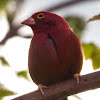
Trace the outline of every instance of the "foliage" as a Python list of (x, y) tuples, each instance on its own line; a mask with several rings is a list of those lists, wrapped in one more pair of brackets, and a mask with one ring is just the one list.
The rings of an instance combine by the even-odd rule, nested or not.
[(0, 0), (0, 10), (6, 9), (7, 4), (11, 1), (13, 0)]
[(93, 66), (94, 70), (100, 68), (100, 48), (95, 48), (94, 52), (92, 56), (92, 58)]
[(86, 44), (84, 42), (83, 47), (85, 58), (86, 59), (92, 59), (92, 62), (94, 70), (100, 68), (100, 48), (99, 48), (94, 44), (92, 43)]
[(85, 56), (86, 61), (87, 59), (91, 59), (92, 57), (93, 51), (94, 53), (95, 45), (92, 43), (87, 44), (83, 43), (83, 46), (82, 44)]
[(27, 76), (28, 72), (26, 71), (19, 71), (21, 72), (17, 72), (17, 75), (22, 77), (28, 80), (28, 74)]
[(1, 84), (0, 85), (0, 100), (4, 99), (3, 98), (3, 97), (13, 95), (17, 94), (7, 89)]
[[(100, 68), (100, 48), (98, 48), (95, 44), (91, 43), (88, 44), (84, 43), (83, 42), (83, 47), (85, 58), (86, 59), (92, 59), (93, 68), (96, 69)], [(79, 38), (80, 39), (81, 39), (83, 30), (84, 30), (86, 24), (83, 18), (73, 16), (69, 16), (64, 19), (68, 22), (75, 33)], [(5, 96), (14, 95), (15, 93), (7, 89), (0, 84), (0, 100)], [(0, 11), (2, 10), (6, 10), (8, 3), (12, 1), (13, 0), (0, 0)], [(21, 72), (17, 72), (17, 75), (20, 77), (24, 77), (22, 78), (28, 79), (27, 71), (19, 71)], [(2, 65), (7, 66), (9, 66), (9, 64), (4, 57), (0, 57), (0, 63), (1, 61)], [(90, 18), (88, 22), (100, 19), (100, 14), (99, 14), (95, 16), (91, 18)], [(8, 20), (12, 20), (12, 19), (14, 16), (13, 12), (10, 16), (10, 13), (6, 11)], [(30, 38), (33, 36), (22, 36), (25, 38)], [(80, 100), (82, 100), (76, 95), (73, 96), (77, 98)]]
[(91, 18), (90, 18), (88, 22), (96, 20), (100, 20), (100, 14), (99, 14), (95, 16), (94, 16)]
[[(91, 43), (89, 44), (83, 44), (83, 48), (85, 56), (86, 59), (90, 59), (91, 57), (92, 61), (92, 62), (94, 70), (100, 68), (100, 48), (98, 48), (95, 44)], [(99, 14), (97, 15), (96, 15), (89, 19), (88, 22), (96, 20), (100, 20), (100, 14)]]
[(86, 22), (85, 24), (85, 22), (83, 18), (73, 16), (69, 16), (64, 19), (69, 23), (69, 24), (71, 28), (72, 28), (74, 32), (78, 37), (80, 40), (82, 36), (82, 31), (84, 30)]
[(0, 60), (2, 64), (2, 65), (7, 66), (9, 66), (9, 64), (4, 57), (2, 57), (1, 55)]
[(72, 95), (79, 100), (82, 100), (79, 96), (75, 95)]

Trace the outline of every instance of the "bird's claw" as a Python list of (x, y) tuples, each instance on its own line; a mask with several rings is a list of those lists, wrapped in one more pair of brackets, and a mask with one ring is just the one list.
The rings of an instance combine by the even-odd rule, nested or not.
[(79, 84), (79, 77), (81, 77), (81, 75), (76, 73), (74, 76), (75, 80), (76, 78), (77, 84)]
[(38, 90), (40, 90), (40, 92), (41, 92), (43, 96), (45, 96), (43, 90), (43, 88), (47, 88), (47, 86), (44, 86), (41, 84), (38, 85)]

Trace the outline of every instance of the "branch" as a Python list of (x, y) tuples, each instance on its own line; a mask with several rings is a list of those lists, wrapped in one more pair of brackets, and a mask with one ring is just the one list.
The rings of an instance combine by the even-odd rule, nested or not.
[[(10, 30), (5, 37), (0, 43), (0, 45), (4, 45), (6, 41), (14, 36), (19, 36), (17, 33), (18, 28), (17, 27), (21, 28), (19, 27), (21, 26), (12, 26), (12, 22), (15, 17), (17, 12), (18, 12), (19, 8), (20, 10), (22, 5), (25, 1), (26, 0), (16, 0), (16, 7), (17, 5), (15, 12), (14, 11), (13, 15), (11, 15), (8, 19), (10, 26)], [(49, 8), (44, 11), (52, 11), (60, 9), (66, 7), (71, 6), (75, 4), (80, 3), (84, 1), (87, 2), (85, 1), (90, 1), (88, 0), (72, 0), (68, 2), (68, 1), (65, 2), (50, 8)]]
[(10, 30), (9, 31), (6, 35), (4, 39), (0, 42), (0, 45), (6, 44), (4, 43), (10, 38), (14, 37), (15, 36), (19, 36), (19, 34), (17, 34), (18, 29), (23, 25), (15, 26), (11, 24), (10, 26)]
[(65, 7), (72, 6), (72, 5), (80, 3), (90, 1), (88, 0), (70, 0), (72, 1), (67, 1), (63, 3), (61, 3), (53, 7), (46, 9), (46, 11), (53, 11), (64, 8)]
[(43, 90), (45, 95), (45, 98), (43, 97), (39, 90), (37, 90), (33, 92), (23, 95), (12, 100), (56, 100), (63, 97), (68, 96), (82, 92), (89, 90), (96, 89), (96, 88), (100, 88), (100, 71), (98, 71), (90, 74), (84, 75), (80, 78), (80, 82), (81, 83), (77, 84), (75, 79), (69, 79), (65, 81), (49, 86), (48, 87), (48, 88)]
[(24, 2), (24, 0), (16, 0), (16, 9), (10, 16), (9, 12), (7, 17), (10, 27), (9, 25), (10, 29), (8, 33), (7, 33), (5, 37), (0, 43), (0, 45), (4, 45), (7, 40), (15, 36), (19, 36), (21, 35), (17, 34), (18, 29), (22, 27), (22, 25), (17, 25), (17, 26), (12, 24), (13, 21), (19, 9), (21, 9), (22, 5)]

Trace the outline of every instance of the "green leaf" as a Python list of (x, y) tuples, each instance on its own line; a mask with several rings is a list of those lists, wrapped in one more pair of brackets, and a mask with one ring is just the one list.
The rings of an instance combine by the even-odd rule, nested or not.
[(18, 74), (16, 75), (23, 77), (28, 80), (29, 78), (28, 79), (28, 74), (27, 73), (29, 72), (25, 71), (21, 71), (16, 73)]
[(100, 69), (100, 49), (96, 48), (96, 49), (93, 54), (92, 57), (92, 61), (94, 70), (98, 69), (99, 67)]
[(17, 94), (16, 93), (7, 89), (2, 85), (0, 83), (0, 100), (4, 99), (3, 98), (3, 97), (13, 95)]
[(82, 100), (79, 96), (75, 95), (72, 95), (79, 100)]
[(95, 71), (97, 69), (100, 68), (100, 48), (99, 48), (95, 45), (92, 43), (88, 43), (90, 44), (83, 44), (83, 49), (85, 57), (85, 59), (92, 59), (92, 64)]
[(94, 51), (95, 45), (93, 43), (85, 44), (86, 43), (82, 44), (85, 57), (86, 60), (92, 57), (92, 55)]
[(95, 16), (94, 16), (91, 18), (90, 18), (88, 22), (96, 20), (99, 20), (100, 18), (100, 14), (99, 14)]
[(83, 18), (73, 16), (69, 16), (64, 19), (69, 23), (69, 24), (71, 28), (72, 28), (74, 32), (78, 37), (80, 40), (82, 36), (82, 32), (84, 29), (86, 24)]
[(0, 57), (1, 63), (5, 66), (9, 66), (9, 64), (4, 57)]

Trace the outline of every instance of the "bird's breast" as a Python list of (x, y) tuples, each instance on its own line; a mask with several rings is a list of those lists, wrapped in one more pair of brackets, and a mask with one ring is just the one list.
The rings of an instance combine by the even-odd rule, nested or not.
[(82, 66), (83, 58), (80, 41), (79, 40), (73, 32), (69, 29), (69, 30), (65, 31), (67, 30), (59, 31), (54, 33), (51, 32), (50, 36), (49, 36), (45, 34), (39, 34), (34, 36), (31, 42), (30, 48), (29, 51), (29, 60), (28, 65), (29, 63), (29, 71), (32, 78), (35, 83), (38, 84), (49, 85), (54, 83), (59, 82), (66, 79), (71, 76), (77, 73), (80, 73)]
[(54, 81), (54, 78), (56, 78), (57, 71), (59, 64), (59, 62), (57, 57), (57, 53), (53, 43), (51, 39), (48, 38), (50, 37), (43, 35), (36, 35), (38, 36), (34, 36), (31, 42), (30, 48), (29, 51), (29, 60), (28, 65), (29, 63), (29, 71), (33, 80), (36, 84), (45, 84), (46, 81), (49, 85), (50, 81), (52, 81), (50, 82)]

